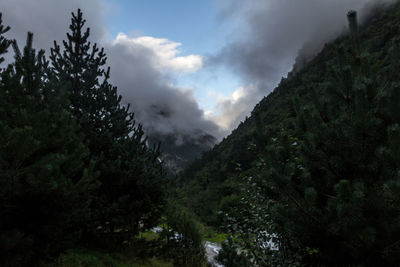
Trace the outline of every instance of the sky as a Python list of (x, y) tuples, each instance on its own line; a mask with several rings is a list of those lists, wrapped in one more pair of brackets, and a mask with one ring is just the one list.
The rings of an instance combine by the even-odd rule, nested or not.
[(202, 64), (188, 71), (180, 70), (173, 74), (174, 84), (179, 87), (191, 90), (201, 109), (209, 114), (216, 113), (218, 99), (231, 95), (234, 89), (241, 86), (240, 79), (226, 68), (222, 66), (203, 68), (208, 58), (217, 53), (224, 46), (232, 28), (228, 22), (222, 21), (219, 17), (221, 5), (218, 1), (213, 0), (191, 1), (184, 0), (166, 1), (159, 0), (153, 1), (133, 0), (107, 0), (112, 11), (106, 20), (111, 38), (117, 38), (122, 33), (130, 37), (150, 36), (157, 38), (163, 38), (178, 43), (179, 56), (197, 55)]
[(3, 14), (3, 22), (12, 28), (7, 37), (16, 39), (22, 47), (28, 30), (34, 32), (34, 46), (49, 51), (55, 39), (59, 44), (64, 39), (70, 22), (71, 13), (81, 7), (91, 31), (91, 40), (104, 47), (111, 70), (111, 82), (117, 86), (124, 103), (130, 103), (139, 121), (148, 133), (200, 135), (205, 133), (213, 135), (220, 140), (232, 131), (252, 110), (257, 103), (274, 89), (281, 79), (291, 70), (296, 59), (313, 56), (322, 49), (323, 45), (346, 31), (346, 13), (350, 10), (358, 10), (361, 20), (365, 19), (373, 4), (391, 2), (387, 0), (197, 0), (5, 0), (0, 0), (0, 10)]

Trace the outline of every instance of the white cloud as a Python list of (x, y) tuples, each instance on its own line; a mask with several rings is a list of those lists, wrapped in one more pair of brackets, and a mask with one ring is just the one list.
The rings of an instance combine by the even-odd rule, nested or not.
[(176, 42), (163, 38), (157, 38), (149, 36), (144, 36), (132, 38), (123, 33), (119, 33), (114, 41), (113, 45), (120, 44), (129, 47), (132, 51), (136, 50), (137, 46), (141, 46), (146, 48), (153, 52), (154, 56), (153, 61), (154, 66), (161, 70), (170, 70), (185, 73), (190, 73), (195, 72), (200, 69), (203, 65), (203, 61), (202, 57), (198, 55), (178, 56), (181, 52), (178, 48), (181, 46), (181, 43)]
[(208, 110), (205, 114), (207, 118), (212, 121), (216, 124), (227, 134), (234, 128), (238, 125), (239, 122), (245, 119), (246, 115), (250, 114), (251, 111), (254, 106), (260, 99), (260, 95), (255, 85), (239, 86), (233, 93), (228, 96), (223, 96), (222, 94), (214, 92), (209, 92), (210, 95), (214, 95), (218, 98), (218, 102), (213, 110)]

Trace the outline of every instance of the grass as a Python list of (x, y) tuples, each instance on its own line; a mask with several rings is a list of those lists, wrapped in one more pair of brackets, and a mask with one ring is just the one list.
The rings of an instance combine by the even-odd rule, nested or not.
[(143, 232), (139, 234), (139, 237), (145, 239), (147, 241), (154, 241), (158, 239), (159, 235), (159, 234), (152, 231), (145, 231), (147, 232)]
[[(137, 236), (138, 240), (143, 240), (136, 247), (132, 247), (124, 251), (109, 253), (102, 251), (86, 249), (75, 249), (67, 251), (59, 256), (55, 262), (49, 266), (54, 267), (133, 267), (145, 267), (149, 266), (154, 267), (173, 267), (172, 261), (171, 263), (159, 258), (150, 256), (141, 256), (140, 250), (145, 246), (157, 241), (159, 234), (152, 231), (145, 231), (147, 232), (142, 232)], [(214, 243), (221, 243), (226, 240), (228, 235), (225, 233), (220, 233), (214, 230), (214, 228), (203, 225), (201, 227), (201, 233), (203, 241), (208, 241)]]
[[(228, 236), (228, 234), (226, 233), (222, 233), (217, 231), (212, 227), (201, 224), (201, 234), (203, 241), (208, 241), (214, 243), (221, 243), (226, 240), (227, 240)], [(150, 230), (148, 231), (139, 233), (139, 238), (143, 238), (147, 241), (154, 241), (158, 239), (160, 233), (156, 233)], [(164, 225), (159, 225), (160, 228), (167, 227)]]
[[(54, 267), (131, 267), (143, 267), (147, 266), (162, 267), (173, 267), (172, 263), (157, 257), (157, 253), (154, 253), (154, 246), (157, 242), (159, 234), (149, 230), (149, 231), (139, 233), (135, 238), (133, 243), (128, 243), (124, 246), (119, 248), (115, 248), (103, 244), (93, 249), (86, 248), (78, 249), (73, 249), (65, 252), (58, 257), (54, 263), (49, 266)], [(109, 244), (106, 241), (105, 244)], [(101, 247), (103, 249), (97, 249)]]
[(226, 240), (228, 237), (228, 235), (224, 233), (217, 233), (211, 236), (206, 236), (202, 238), (206, 241), (208, 241), (212, 243), (219, 243), (219, 244)]
[(147, 259), (140, 259), (132, 256), (121, 254), (110, 255), (110, 254), (97, 251), (83, 250), (70, 250), (60, 256), (57, 260), (55, 264), (51, 265), (53, 267), (115, 267), (143, 267), (147, 266), (162, 267), (172, 267), (173, 264), (154, 257)]
[(202, 225), (202, 233), (201, 233), (203, 241), (208, 241), (214, 243), (221, 243), (227, 239), (229, 234), (217, 232), (215, 229), (209, 226)]

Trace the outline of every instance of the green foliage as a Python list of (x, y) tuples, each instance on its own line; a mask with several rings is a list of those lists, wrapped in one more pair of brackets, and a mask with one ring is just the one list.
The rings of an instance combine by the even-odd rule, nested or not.
[(226, 233), (221, 233), (217, 231), (212, 227), (204, 225), (201, 225), (201, 232), (202, 238), (204, 241), (208, 241), (214, 243), (221, 243), (226, 240), (227, 240), (228, 236)]
[(200, 225), (189, 211), (184, 208), (173, 201), (169, 201), (166, 211), (165, 224), (166, 226), (160, 236), (161, 239), (166, 241), (163, 249), (165, 254), (168, 259), (172, 259), (174, 263), (174, 266), (203, 266), (205, 262), (205, 253), (201, 235), (201, 229)]
[(1, 74), (0, 91), (0, 244), (0, 265), (11, 266), (34, 264), (39, 260), (55, 255), (67, 247), (72, 245), (80, 235), (79, 225), (87, 219), (91, 200), (90, 194), (96, 187), (93, 165), (90, 160), (86, 166), (83, 162), (88, 160), (89, 153), (83, 142), (83, 136), (78, 133), (78, 125), (67, 110), (68, 102), (61, 84), (46, 81), (47, 63), (43, 57), (44, 51), (36, 53), (32, 46), (32, 34), (29, 32), (26, 46), (21, 54), (15, 41), (13, 45), (16, 55), (14, 63), (9, 65)]
[(239, 254), (238, 251), (241, 248), (235, 245), (231, 238), (226, 242), (222, 243), (222, 247), (217, 257), (217, 261), (225, 266), (234, 267), (248, 267), (252, 266), (251, 263), (244, 253)]
[(139, 234), (140, 238), (142, 238), (146, 240), (147, 241), (153, 241), (158, 239), (159, 237), (158, 233), (155, 232), (151, 230), (149, 230), (145, 232)]
[(90, 150), (91, 155), (96, 161), (96, 169), (100, 171), (99, 180), (101, 184), (92, 207), (93, 215), (91, 227), (101, 226), (108, 229), (112, 236), (116, 228), (129, 228), (128, 234), (134, 236), (139, 232), (139, 222), (146, 228), (156, 225), (161, 213), (164, 198), (163, 189), (163, 174), (158, 157), (158, 149), (149, 149), (146, 144), (146, 139), (141, 125), (136, 126), (133, 113), (129, 112), (130, 107), (121, 105), (121, 96), (117, 94), (117, 89), (108, 82), (110, 75), (110, 68), (105, 69), (106, 57), (104, 50), (89, 42), (90, 30), (84, 28), (85, 22), (82, 13), (79, 9), (72, 17), (70, 28), (71, 32), (67, 34), (67, 40), (62, 42), (65, 49), (61, 50), (59, 45), (55, 42), (54, 47), (51, 51), (52, 73), (51, 79), (68, 85), (71, 112), (78, 120)]
[[(8, 26), (4, 26), (2, 23), (2, 13), (0, 13), (0, 55), (2, 55), (7, 52), (8, 48), (10, 45), (10, 40), (6, 39), (4, 36), (4, 34), (10, 30), (10, 27)], [(4, 57), (0, 57), (0, 64), (4, 62)]]
[(148, 266), (157, 267), (173, 267), (172, 263), (166, 262), (156, 258), (140, 259), (130, 255), (126, 254), (117, 254), (111, 255), (107, 253), (99, 251), (83, 250), (71, 250), (64, 253), (57, 259), (55, 263), (49, 266), (60, 267), (84, 267), (88, 266), (105, 267), (144, 267)]
[[(331, 66), (332, 79), (326, 83), (313, 85), (311, 89), (322, 93), (313, 95), (311, 104), (297, 107), (299, 121), (296, 133), (302, 140), (298, 154), (300, 160), (293, 159), (283, 164), (272, 164), (270, 171), (276, 171), (278, 175), (272, 178), (277, 188), (288, 188), (297, 194), (287, 193), (292, 199), (283, 199), (283, 203), (287, 204), (292, 212), (286, 212), (281, 221), (290, 220), (296, 224), (296, 229), (285, 225), (281, 231), (291, 229), (291, 237), (305, 247), (318, 248), (316, 257), (324, 264), (377, 264), (392, 265), (399, 260), (396, 255), (400, 252), (392, 245), (397, 243), (399, 225), (397, 224), (400, 207), (393, 202), (386, 200), (384, 192), (398, 195), (398, 180), (399, 163), (396, 159), (397, 126), (400, 122), (398, 114), (400, 110), (399, 85), (397, 79), (391, 80), (391, 73), (386, 73), (380, 78), (370, 72), (370, 55), (366, 53), (359, 54), (358, 41), (354, 41), (354, 53), (339, 47), (339, 63)], [(395, 40), (392, 44), (394, 51), (400, 48)], [(282, 173), (281, 168), (289, 168), (292, 172)], [(353, 39), (358, 39), (357, 35), (353, 32)], [(284, 178), (286, 185), (279, 184)], [(353, 13), (349, 13), (350, 23), (352, 18)]]
[[(117, 89), (108, 82), (110, 71), (104, 69), (106, 58), (104, 52), (88, 42), (89, 30), (83, 31), (84, 21), (79, 9), (72, 17), (71, 34), (67, 34), (63, 52), (56, 43), (51, 55), (52, 66), (45, 60), (43, 51), (36, 53), (32, 46), (32, 33), (28, 34), (27, 43), (22, 53), (14, 40), (15, 61), (5, 69), (0, 69), (0, 258), (0, 266), (34, 266), (48, 262), (65, 250), (78, 245), (118, 249), (124, 241), (131, 241), (137, 232), (158, 224), (164, 204), (164, 185), (162, 166), (158, 159), (158, 149), (149, 149), (141, 126), (135, 124), (128, 106), (120, 105), (121, 97), (117, 93)], [(9, 29), (0, 24), (0, 56), (6, 52), (10, 43), (3, 35)], [(77, 265), (96, 264), (98, 258), (85, 256)]]
[[(253, 261), (260, 265), (273, 266), (281, 265), (286, 266), (396, 266), (399, 260), (400, 208), (398, 204), (400, 176), (399, 171), (398, 145), (400, 118), (400, 86), (397, 73), (400, 59), (397, 52), (400, 48), (397, 35), (390, 40), (382, 62), (375, 62), (380, 58), (362, 48), (354, 21), (356, 13), (350, 12), (349, 17), (352, 38), (346, 46), (342, 43), (336, 46), (336, 59), (327, 63), (327, 78), (321, 81), (309, 81), (307, 96), (293, 100), (297, 116), (294, 130), (288, 128), (270, 132), (268, 145), (259, 154), (260, 158), (252, 177), (247, 172), (248, 186), (242, 199), (241, 214), (232, 217), (231, 230), (237, 237), (241, 248), (246, 250)], [(280, 250), (276, 250), (267, 241), (272, 241)], [(390, 15), (395, 16), (399, 11), (398, 6)], [(379, 71), (372, 70), (379, 65)]]
[(57, 260), (54, 266), (61, 267), (65, 267), (74, 266), (78, 267), (89, 266), (96, 266), (100, 267), (113, 266), (120, 266), (116, 260), (108, 254), (96, 253), (91, 252), (87, 251), (68, 251), (62, 254)]

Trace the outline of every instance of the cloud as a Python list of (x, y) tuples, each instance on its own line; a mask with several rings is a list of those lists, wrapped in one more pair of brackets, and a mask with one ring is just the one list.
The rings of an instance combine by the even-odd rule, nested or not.
[(34, 33), (34, 47), (48, 50), (53, 44), (54, 40), (62, 40), (66, 38), (66, 33), (71, 20), (71, 12), (75, 12), (79, 8), (83, 10), (87, 24), (91, 29), (91, 39), (97, 41), (101, 41), (108, 37), (104, 22), (106, 13), (109, 7), (103, 0), (70, 0), (66, 1), (52, 0), (0, 0), (0, 10), (3, 14), (3, 21), (5, 25), (10, 25), (12, 30), (7, 33), (8, 38), (16, 39), (21, 46), (25, 45), (28, 30)]
[(173, 85), (171, 78), (160, 69), (158, 63), (164, 59), (153, 48), (148, 46), (148, 42), (144, 45), (138, 42), (116, 42), (106, 47), (109, 55), (109, 62), (112, 67), (112, 71), (111, 75), (113, 83), (119, 88), (119, 92), (123, 95), (124, 101), (133, 105), (138, 120), (143, 123), (148, 132), (167, 134), (181, 133), (182, 134), (193, 134), (199, 130), (212, 134), (218, 134), (218, 127), (212, 122), (205, 119), (203, 110), (200, 109), (190, 90), (183, 88), (179, 88)]
[(110, 46), (106, 46), (109, 56), (109, 64), (113, 66), (111, 75), (113, 83), (118, 86), (120, 92), (123, 96), (125, 102), (132, 103), (139, 121), (142, 122), (148, 131), (166, 134), (179, 133), (189, 134), (201, 130), (213, 134), (218, 133), (218, 127), (213, 123), (205, 119), (203, 110), (200, 109), (192, 93), (189, 89), (175, 87), (171, 82), (170, 77), (161, 71), (156, 64), (160, 59), (157, 53), (152, 49), (147, 46), (136, 43), (115, 42)]
[(203, 110), (200, 109), (190, 89), (174, 87), (174, 78), (170, 75), (174, 72), (183, 73), (195, 72), (202, 67), (202, 57), (198, 55), (181, 56), (180, 43), (169, 40), (147, 36), (131, 38), (121, 32), (113, 41), (105, 27), (105, 17), (110, 7), (102, 0), (72, 0), (66, 1), (44, 0), (0, 0), (1, 10), (4, 14), (3, 21), (12, 27), (8, 37), (17, 39), (22, 46), (25, 42), (27, 31), (32, 31), (34, 35), (34, 46), (38, 48), (44, 48), (48, 50), (53, 44), (53, 40), (60, 42), (65, 39), (72, 13), (81, 8), (87, 21), (86, 26), (91, 27), (91, 41), (96, 42), (105, 47), (105, 51), (108, 57), (108, 64), (111, 68), (111, 77), (113, 84), (118, 87), (118, 91), (123, 97), (124, 104), (130, 104), (136, 115), (136, 120), (143, 125), (147, 134), (197, 135), (200, 133), (219, 134), (219, 128), (211, 121), (205, 119)]
[(176, 42), (163, 38), (157, 38), (149, 36), (144, 36), (133, 38), (129, 38), (125, 33), (119, 33), (114, 41), (114, 45), (120, 44), (126, 46), (127, 48), (132, 47), (134, 52), (136, 46), (140, 45), (147, 48), (153, 52), (154, 56), (152, 60), (155, 67), (162, 70), (169, 69), (175, 71), (186, 73), (190, 73), (195, 72), (201, 68), (203, 64), (202, 61), (202, 57), (198, 55), (176, 56), (182, 52), (177, 49), (183, 44)]
[(324, 43), (329, 41), (343, 32), (347, 28), (346, 13), (350, 10), (358, 10), (362, 12), (365, 5), (372, 2), (384, 2), (376, 0), (330, 0), (326, 1), (316, 0), (271, 0), (267, 1), (257, 0), (245, 0), (231, 5), (225, 2), (222, 18), (226, 20), (232, 19), (228, 14), (235, 14), (235, 19), (239, 16), (242, 21), (240, 34), (233, 35), (227, 44), (213, 60), (219, 63), (226, 64), (243, 77), (246, 82), (259, 83), (265, 93), (271, 91), (284, 74), (291, 70), (300, 49), (311, 41), (313, 50), (316, 54), (322, 47)]
[[(249, 115), (255, 104), (274, 89), (282, 78), (291, 70), (297, 58), (310, 59), (320, 51), (325, 43), (335, 38), (347, 29), (346, 13), (350, 10), (355, 10), (359, 11), (361, 19), (368, 13), (371, 4), (393, 2), (388, 0), (268, 0), (247, 0), (239, 1), (219, 0), (218, 4), (221, 9), (219, 17), (223, 23), (234, 25), (226, 46), (221, 49), (217, 54), (208, 59), (207, 64), (212, 65), (222, 65), (228, 67), (238, 75), (246, 86), (241, 87), (243, 97), (236, 101), (229, 99), (221, 101), (217, 107), (221, 109), (219, 120), (225, 122), (218, 124), (235, 126), (242, 119)], [(238, 118), (234, 119), (232, 114), (237, 114)], [(232, 107), (240, 107), (238, 110)], [(236, 124), (227, 123), (228, 121)]]
[(223, 135), (229, 134), (229, 132), (239, 124), (242, 119), (246, 117), (254, 106), (259, 100), (256, 87), (249, 85), (248, 87), (242, 86), (237, 88), (233, 93), (228, 96), (224, 96), (220, 94), (214, 93), (218, 96), (218, 101), (214, 111), (207, 111), (207, 117), (218, 125), (222, 130), (224, 134)]

